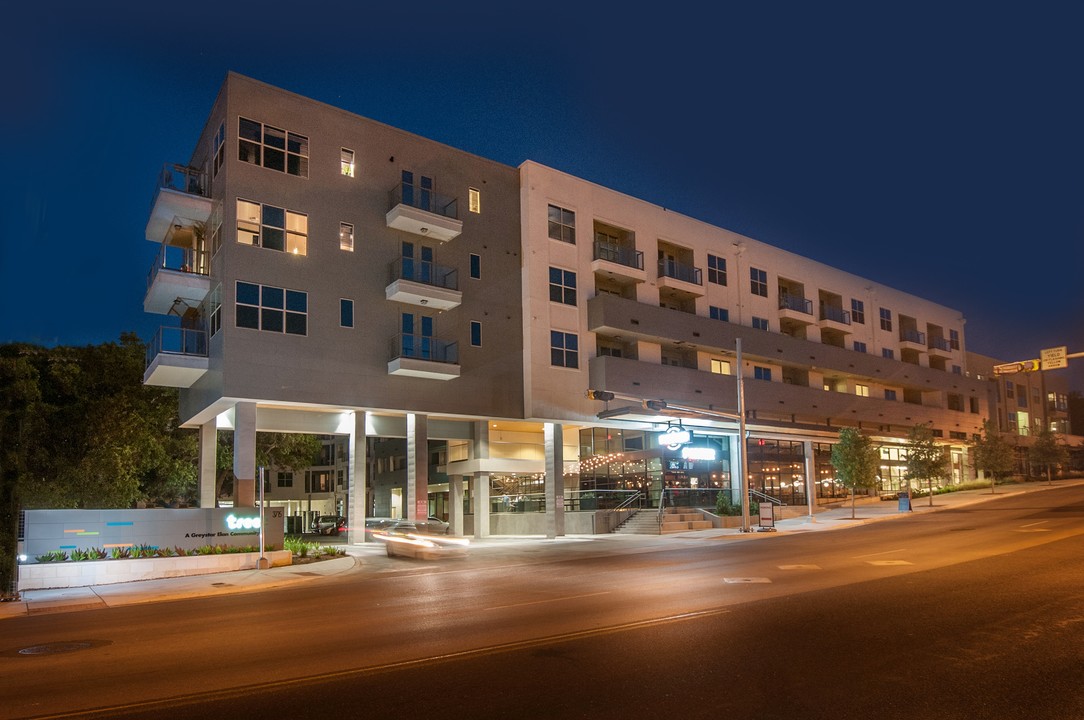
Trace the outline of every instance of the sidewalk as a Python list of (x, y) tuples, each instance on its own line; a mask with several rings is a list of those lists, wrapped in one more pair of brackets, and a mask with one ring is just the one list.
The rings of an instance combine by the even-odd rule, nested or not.
[[(692, 540), (726, 539), (740, 541), (791, 534), (836, 530), (912, 515), (962, 507), (1001, 497), (1081, 484), (1083, 479), (1058, 480), (1054, 485), (1032, 483), (999, 487), (993, 495), (989, 489), (961, 491), (934, 496), (932, 508), (925, 497), (912, 500), (912, 513), (899, 512), (897, 501), (866, 501), (856, 504), (854, 520), (849, 505), (808, 515), (777, 521), (774, 532), (743, 532), (738, 528), (704, 530), (662, 535), (572, 535), (550, 540), (537, 536), (503, 536), (471, 540), (471, 553), (512, 561), (539, 560), (546, 550), (571, 547), (595, 554), (641, 552), (671, 548)], [(20, 601), (0, 603), (0, 621), (7, 617), (84, 610), (269, 589), (336, 575), (356, 568), (383, 573), (415, 570), (418, 566), (404, 560), (387, 558), (382, 543), (371, 542), (359, 545), (341, 545), (348, 556), (313, 563), (260, 570), (247, 570), (205, 575), (73, 588), (23, 591)], [(751, 518), (752, 529), (756, 530), (756, 518)]]

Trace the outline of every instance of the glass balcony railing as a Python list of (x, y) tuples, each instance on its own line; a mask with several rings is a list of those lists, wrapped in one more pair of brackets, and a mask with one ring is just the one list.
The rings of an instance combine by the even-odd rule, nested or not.
[(167, 270), (204, 276), (208, 276), (208, 259), (206, 251), (199, 251), (170, 245), (163, 243), (156, 259), (147, 275), (147, 290), (151, 288), (160, 270)]
[(904, 342), (909, 342), (922, 345), (926, 345), (926, 338), (925, 334), (916, 330), (900, 330), (900, 340)]
[(167, 163), (163, 167), (159, 175), (152, 200), (152, 206), (161, 188), (201, 197), (209, 197), (209, 189), (206, 180), (206, 173), (201, 170), (177, 164)]
[(458, 219), (457, 199), (436, 193), (432, 190), (418, 185), (401, 182), (390, 191), (390, 208), (402, 204), (452, 219)]
[(453, 364), (458, 364), (458, 343), (453, 341), (446, 341), (430, 336), (400, 333), (392, 337), (390, 343), (391, 359), (406, 358)]
[(439, 265), (430, 261), (425, 261), (412, 258), (399, 258), (390, 265), (390, 281), (401, 280), (408, 280), (435, 287), (458, 291), (458, 272), (456, 268)]
[(951, 346), (950, 341), (942, 337), (930, 337), (928, 348), (936, 349), (947, 352), (951, 351)]
[(146, 363), (148, 368), (159, 354), (183, 355), (207, 357), (207, 349), (206, 332), (202, 330), (190, 329), (174, 326), (160, 326), (147, 348), (146, 357)]
[(644, 252), (610, 243), (596, 241), (593, 246), (593, 260), (603, 260), (624, 266), (640, 270), (644, 270), (643, 257)]
[(812, 315), (812, 300), (787, 293), (779, 296), (779, 309), (787, 309), (806, 314)]
[(851, 322), (850, 312), (839, 307), (823, 304), (821, 306), (820, 319), (832, 321), (849, 326)]
[(695, 267), (671, 260), (659, 260), (658, 273), (659, 277), (667, 277), (693, 284), (702, 285), (702, 272), (700, 268)]

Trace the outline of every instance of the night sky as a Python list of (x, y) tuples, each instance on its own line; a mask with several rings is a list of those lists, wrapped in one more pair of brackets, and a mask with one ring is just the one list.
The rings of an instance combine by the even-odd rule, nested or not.
[[(11, 16), (0, 52), (5, 74), (0, 234), (0, 342), (79, 345), (115, 340), (126, 330), (149, 339), (162, 318), (142, 313), (145, 278), (158, 248), (142, 238), (157, 173), (164, 162), (186, 162), (228, 69), (512, 166), (528, 159), (962, 311), (968, 349), (1007, 360), (1037, 358), (1042, 348), (1066, 345), (1070, 353), (1084, 351), (1084, 81), (1084, 5), (1073, 3), (750, 3), (708, 10), (681, 2), (652, 5), (613, 3), (608, 11), (584, 9), (588, 3), (263, 3), (245, 8), (196, 2), (48, 4)], [(1069, 362), (1073, 388), (1084, 392), (1084, 358)]]

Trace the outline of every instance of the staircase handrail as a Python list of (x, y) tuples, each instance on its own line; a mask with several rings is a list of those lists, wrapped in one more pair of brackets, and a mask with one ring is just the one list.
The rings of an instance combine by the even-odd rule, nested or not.
[(758, 501), (766, 501), (784, 508), (786, 503), (777, 498), (768, 495), (760, 491), (750, 488), (749, 491), (750, 498), (758, 499)]

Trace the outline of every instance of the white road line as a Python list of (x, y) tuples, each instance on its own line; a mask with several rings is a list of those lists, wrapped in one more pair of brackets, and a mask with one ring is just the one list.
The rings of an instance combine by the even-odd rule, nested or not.
[(575, 599), (611, 594), (611, 590), (599, 592), (572, 596), (564, 596), (534, 601), (491, 607), (485, 609), (490, 610), (505, 609), (515, 607), (519, 607)]
[(896, 549), (898, 550), (886, 551), (882, 552), (863, 555), (855, 556), (851, 556), (855, 559), (859, 559), (869, 557), (874, 557), (879, 555), (890, 554), (898, 553), (907, 551), (904, 549)]
[(777, 566), (781, 570), (821, 570), (820, 566), (813, 564), (793, 564), (791, 565), (783, 565)]
[(1049, 522), (1049, 520), (1041, 520), (1043, 521), (1039, 521), (1032, 523), (1020, 526), (1022, 528), (1026, 528), (1042, 524)]

